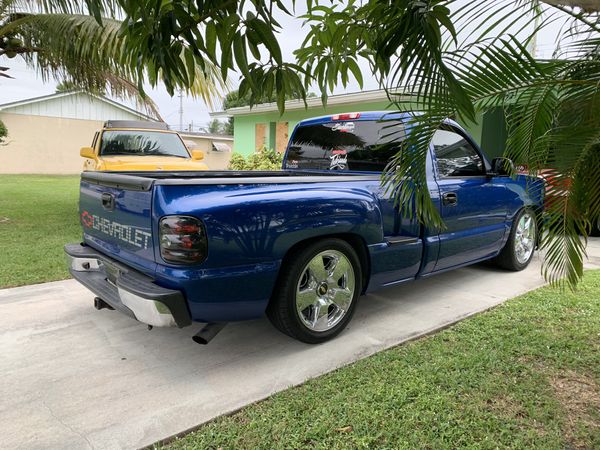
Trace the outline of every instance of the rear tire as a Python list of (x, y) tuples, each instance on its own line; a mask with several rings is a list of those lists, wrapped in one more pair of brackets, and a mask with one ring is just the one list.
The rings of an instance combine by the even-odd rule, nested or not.
[(359, 296), (362, 291), (362, 282), (360, 262), (356, 252), (350, 244), (340, 239), (328, 238), (313, 243), (289, 255), (284, 262), (270, 303), (267, 309), (267, 316), (275, 327), (284, 333), (303, 342), (313, 344), (324, 342), (338, 335), (349, 323), (354, 313)]
[(538, 231), (535, 214), (530, 209), (522, 209), (516, 216), (513, 223), (508, 240), (498, 256), (495, 259), (496, 264), (502, 268), (513, 271), (520, 271), (526, 268), (532, 260), (537, 240), (537, 235)]

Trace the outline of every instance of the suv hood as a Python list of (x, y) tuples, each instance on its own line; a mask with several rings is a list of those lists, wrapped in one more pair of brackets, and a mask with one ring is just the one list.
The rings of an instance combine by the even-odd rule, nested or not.
[(195, 160), (176, 157), (162, 156), (113, 156), (109, 157), (101, 157), (101, 164), (98, 170), (121, 171), (146, 171), (173, 170), (179, 171), (184, 170), (196, 171), (194, 170), (207, 170), (208, 168), (204, 162)]

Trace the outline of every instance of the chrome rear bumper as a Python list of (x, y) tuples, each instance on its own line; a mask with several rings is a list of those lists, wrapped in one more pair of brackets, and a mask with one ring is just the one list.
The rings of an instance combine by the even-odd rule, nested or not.
[(114, 260), (84, 244), (66, 244), (65, 249), (69, 263), (69, 270), (73, 277), (89, 289), (100, 298), (115, 309), (139, 321), (152, 326), (165, 327), (173, 326), (182, 327), (190, 325), (192, 321), (182, 292), (161, 287), (155, 284), (151, 278)]

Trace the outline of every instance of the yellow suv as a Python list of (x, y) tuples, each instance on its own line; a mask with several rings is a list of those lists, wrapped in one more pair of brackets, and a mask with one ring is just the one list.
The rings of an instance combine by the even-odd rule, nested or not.
[(133, 171), (188, 170), (192, 171), (201, 170), (208, 170), (207, 164), (200, 162), (204, 157), (204, 153), (200, 150), (189, 150), (177, 132), (170, 130), (166, 123), (160, 123), (136, 121), (106, 121), (102, 130), (96, 132), (91, 147), (82, 147), (80, 153), (85, 159), (83, 171)]

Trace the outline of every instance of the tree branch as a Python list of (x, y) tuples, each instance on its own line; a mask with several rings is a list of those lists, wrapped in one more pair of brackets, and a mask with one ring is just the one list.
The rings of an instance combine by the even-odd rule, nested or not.
[(600, 0), (540, 0), (544, 3), (554, 6), (559, 6), (578, 7), (582, 9), (587, 12), (596, 12), (600, 11)]
[(42, 52), (43, 50), (42, 48), (36, 47), (13, 47), (15, 48), (4, 49), (0, 49), (0, 56), (10, 52), (13, 52), (17, 54)]

